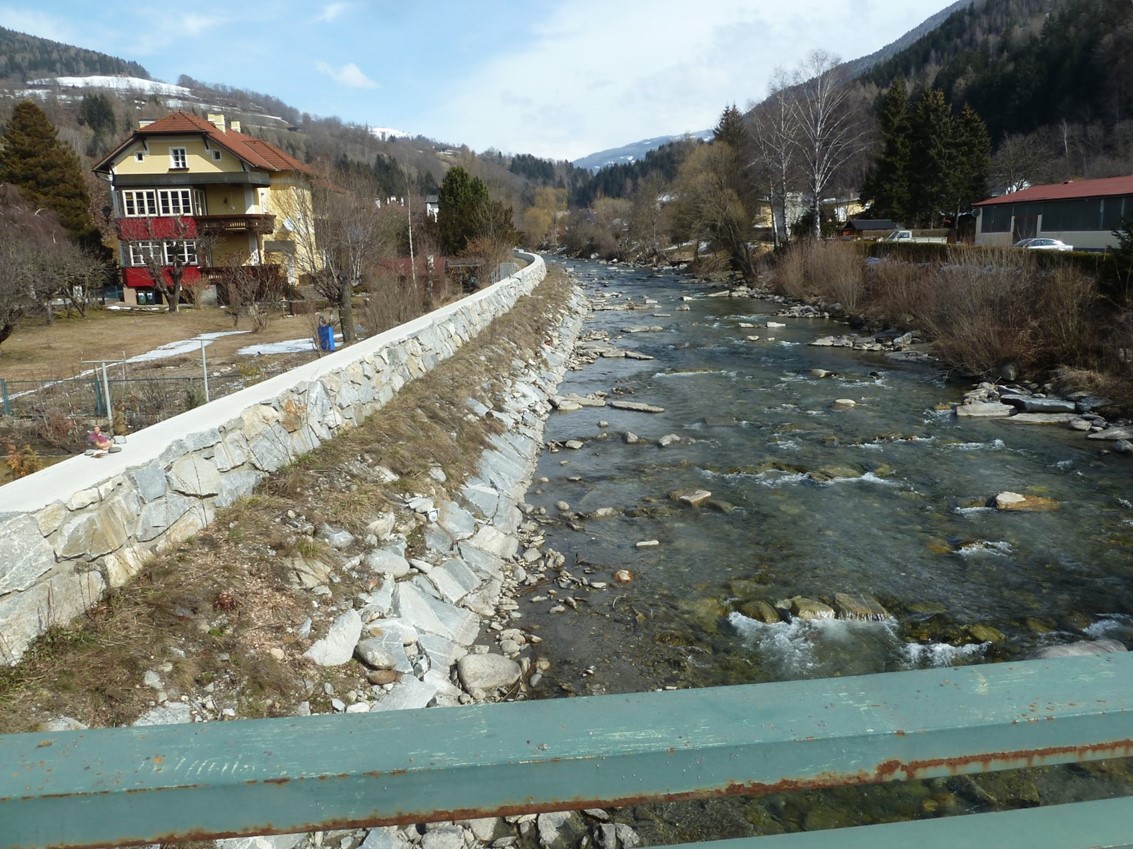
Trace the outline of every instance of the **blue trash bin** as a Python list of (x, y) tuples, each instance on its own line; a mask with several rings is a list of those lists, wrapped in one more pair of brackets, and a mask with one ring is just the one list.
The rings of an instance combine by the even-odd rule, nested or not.
[(322, 351), (331, 352), (335, 351), (335, 338), (333, 325), (325, 324), (320, 324), (317, 328), (319, 349)]

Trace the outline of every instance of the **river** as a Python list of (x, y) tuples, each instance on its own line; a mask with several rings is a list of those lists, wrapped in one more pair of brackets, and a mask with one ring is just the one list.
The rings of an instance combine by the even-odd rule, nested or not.
[[(957, 419), (951, 410), (969, 384), (950, 381), (934, 365), (807, 343), (848, 329), (826, 320), (779, 317), (781, 305), (762, 299), (706, 297), (712, 288), (685, 276), (590, 263), (567, 264), (596, 305), (583, 332), (650, 359), (606, 357), (567, 374), (559, 393), (596, 394), (663, 407), (661, 414), (596, 407), (552, 414), (544, 437), (555, 446), (543, 454), (527, 501), (541, 514), (548, 545), (566, 555), (568, 575), (524, 595), (521, 613), (539, 634), (550, 665), (538, 694), (548, 697), (859, 674), (1020, 658), (1043, 646), (1108, 636), (1133, 646), (1133, 509), (1129, 461), (1064, 428)], [(796, 806), (809, 813), (783, 814), (783, 800), (720, 812), (708, 802), (668, 818), (714, 821), (715, 837), (806, 827), (817, 809), (837, 823), (875, 821), (855, 795), (858, 820), (836, 805)], [(756, 612), (795, 596), (831, 601), (836, 592), (868, 596), (888, 612), (877, 621), (788, 620), (766, 624)], [(1072, 770), (1044, 784), (1043, 802), (1107, 793), (1127, 778), (1125, 765), (1082, 782)], [(962, 792), (927, 784), (901, 792), (916, 799), (914, 816), (972, 806)], [(1056, 500), (1057, 511), (1006, 514), (987, 507), (988, 500), (1006, 489)], [(709, 490), (712, 502), (695, 508), (679, 504), (669, 493)], [(671, 433), (680, 441), (662, 448), (657, 440)], [(705, 836), (691, 825), (678, 839)], [(629, 583), (616, 583), (619, 569), (632, 573)]]

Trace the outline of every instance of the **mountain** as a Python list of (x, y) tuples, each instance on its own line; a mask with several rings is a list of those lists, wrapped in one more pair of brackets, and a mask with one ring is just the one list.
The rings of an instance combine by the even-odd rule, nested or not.
[(17, 85), (37, 76), (50, 76), (123, 75), (146, 79), (150, 76), (144, 67), (137, 63), (128, 61), (95, 51), (64, 44), (33, 36), (0, 27), (0, 80), (12, 81)]
[(709, 139), (712, 135), (711, 129), (692, 133), (663, 136), (638, 141), (626, 145), (597, 152), (575, 160), (572, 163), (575, 167), (593, 172), (609, 166), (620, 164), (628, 164), (639, 161), (650, 151), (672, 142), (688, 138)]
[(950, 6), (931, 16), (919, 25), (893, 42), (867, 56), (845, 62), (844, 66), (853, 77), (860, 77), (876, 66), (882, 63), (908, 48), (937, 29), (955, 13), (975, 5), (978, 0), (958, 0)]

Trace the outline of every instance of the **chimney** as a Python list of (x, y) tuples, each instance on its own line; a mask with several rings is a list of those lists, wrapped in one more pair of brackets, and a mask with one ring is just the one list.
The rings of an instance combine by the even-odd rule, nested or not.
[(229, 127), (230, 130), (237, 133), (241, 132), (241, 122), (237, 121), (231, 121)]
[(207, 116), (207, 120), (223, 133), (226, 129), (225, 118), (223, 114), (217, 113), (209, 113)]

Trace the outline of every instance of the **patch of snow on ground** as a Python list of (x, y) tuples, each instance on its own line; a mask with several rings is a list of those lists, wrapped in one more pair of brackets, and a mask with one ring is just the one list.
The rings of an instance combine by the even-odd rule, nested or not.
[(192, 353), (200, 350), (202, 342), (207, 343), (224, 336), (243, 334), (251, 331), (236, 330), (207, 333), (189, 339), (172, 342), (138, 355), (129, 358), (124, 362), (145, 362)]
[[(271, 343), (264, 343), (243, 347), (237, 351), (237, 355), (252, 356), (279, 354), (301, 353), (315, 350), (315, 344), (313, 339), (308, 337), (303, 339), (287, 340)], [(341, 334), (336, 334), (335, 338), (340, 344), (342, 340)]]
[(91, 75), (87, 76), (64, 76), (44, 78), (30, 81), (28, 85), (57, 85), (63, 87), (81, 88), (86, 87), (125, 90), (140, 90), (149, 93), (170, 96), (192, 97), (192, 91), (186, 87), (162, 82), (127, 76)]

